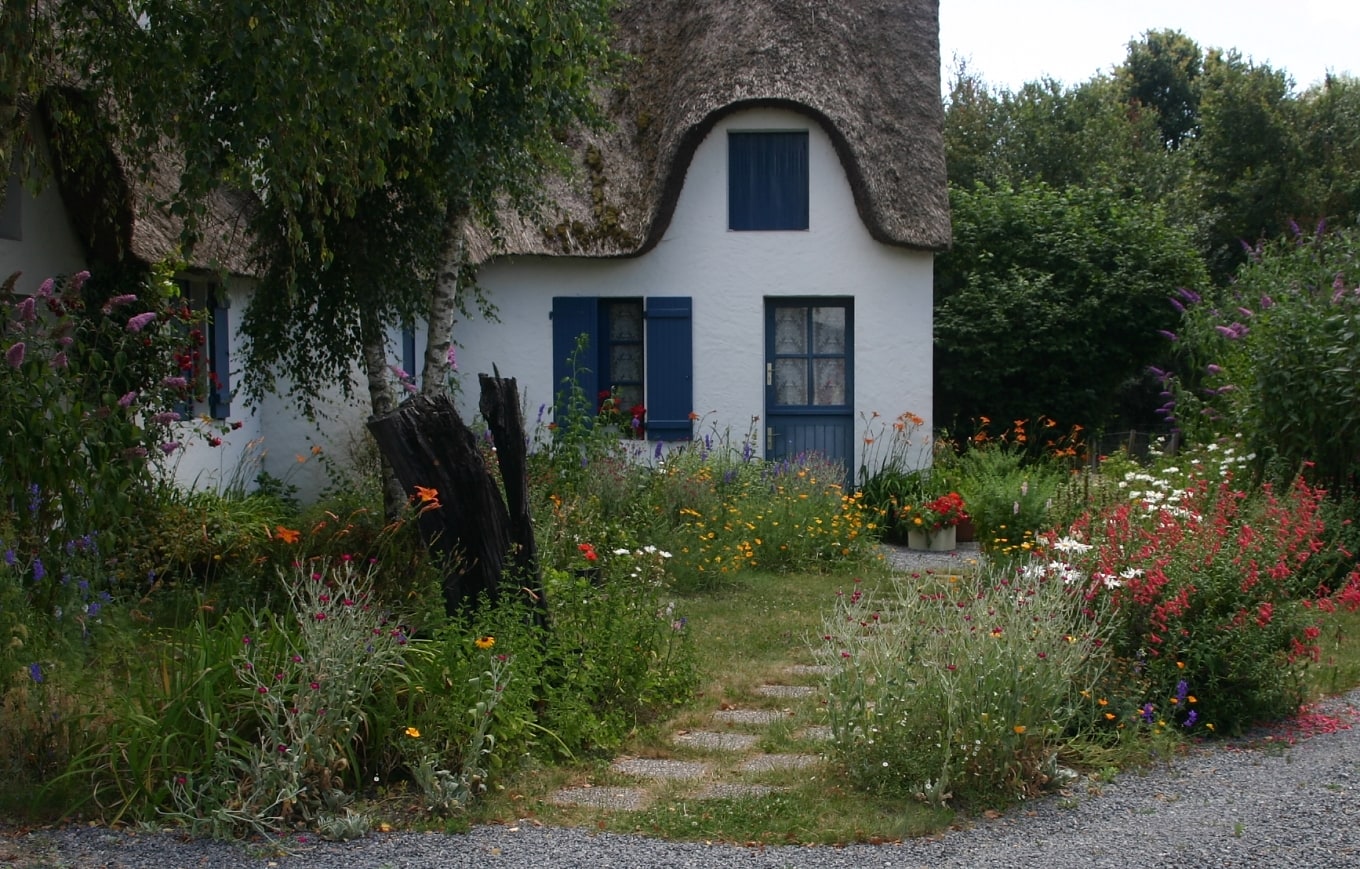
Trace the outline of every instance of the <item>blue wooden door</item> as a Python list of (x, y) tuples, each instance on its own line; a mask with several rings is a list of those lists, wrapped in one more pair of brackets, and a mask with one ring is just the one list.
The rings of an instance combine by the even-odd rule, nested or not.
[(765, 457), (779, 459), (813, 451), (842, 464), (847, 471), (853, 466), (853, 301), (847, 298), (767, 298), (766, 303), (766, 398)]

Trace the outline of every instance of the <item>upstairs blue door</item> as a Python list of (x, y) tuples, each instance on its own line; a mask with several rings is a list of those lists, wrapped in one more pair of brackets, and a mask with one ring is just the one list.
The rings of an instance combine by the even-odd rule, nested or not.
[(777, 459), (815, 451), (845, 467), (847, 483), (853, 463), (853, 302), (848, 298), (766, 298), (766, 403), (765, 457)]

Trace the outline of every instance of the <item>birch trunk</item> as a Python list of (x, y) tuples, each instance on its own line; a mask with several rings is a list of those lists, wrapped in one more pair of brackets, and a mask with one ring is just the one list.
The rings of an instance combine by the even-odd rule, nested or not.
[[(360, 310), (360, 331), (364, 368), (366, 376), (373, 419), (382, 418), (392, 413), (397, 408), (397, 401), (390, 380), (383, 324), (370, 309), (365, 308)], [(387, 457), (381, 456), (379, 470), (383, 495), (384, 512), (386, 516), (393, 517), (399, 513), (408, 498)]]
[(441, 261), (442, 267), (434, 282), (427, 320), (427, 340), (421, 380), (421, 394), (430, 397), (445, 391), (454, 370), (449, 359), (460, 287), (460, 277), (466, 264), (465, 232), (467, 213), (465, 209), (450, 206), (446, 214)]

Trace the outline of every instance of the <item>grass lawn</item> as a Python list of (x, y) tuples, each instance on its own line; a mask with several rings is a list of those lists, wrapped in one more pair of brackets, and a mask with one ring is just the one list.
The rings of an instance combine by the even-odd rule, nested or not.
[[(509, 773), (474, 811), (472, 823), (532, 822), (583, 826), (669, 838), (775, 844), (897, 840), (936, 833), (967, 818), (915, 801), (885, 799), (848, 787), (843, 774), (826, 758), (806, 768), (768, 773), (753, 779), (777, 789), (761, 796), (724, 799), (694, 799), (699, 784), (692, 782), (641, 782), (610, 769), (614, 757), (595, 757), (551, 767), (536, 766)], [(714, 729), (713, 712), (725, 709), (776, 709), (786, 713), (771, 726), (733, 729), (760, 735), (755, 751), (820, 754), (826, 747), (805, 737), (805, 728), (825, 723), (819, 676), (788, 669), (813, 663), (811, 649), (838, 590), (850, 591), (857, 577), (865, 584), (919, 581), (900, 575), (894, 580), (882, 564), (867, 564), (861, 571), (832, 574), (748, 574), (731, 590), (677, 601), (677, 614), (684, 616), (697, 646), (703, 682), (695, 700), (636, 731), (622, 752), (625, 756), (707, 761), (716, 769), (710, 776), (733, 781), (736, 760), (674, 744), (676, 733)], [(1315, 693), (1336, 693), (1360, 684), (1360, 614), (1335, 613), (1323, 615), (1324, 656), (1310, 671), (1310, 686)], [(645, 787), (648, 804), (635, 812), (555, 804), (549, 799), (560, 787)], [(1091, 756), (1083, 771), (1090, 779), (1072, 786), (1095, 793), (1114, 770), (1165, 757), (1165, 746), (1143, 745)], [(768, 683), (817, 685), (818, 693), (806, 701), (766, 696), (757, 690)], [(1076, 752), (1064, 758), (1078, 763)]]

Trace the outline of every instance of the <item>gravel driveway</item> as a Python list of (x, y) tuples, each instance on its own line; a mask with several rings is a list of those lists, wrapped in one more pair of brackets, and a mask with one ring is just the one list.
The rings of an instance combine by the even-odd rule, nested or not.
[(1066, 796), (1051, 797), (935, 838), (880, 846), (747, 848), (724, 844), (681, 843), (534, 825), (479, 827), (466, 834), (375, 834), (351, 844), (288, 840), (283, 850), (183, 838), (175, 834), (113, 832), (99, 828), (74, 827), (5, 840), (9, 865), (157, 869), (197, 867), (268, 869), (491, 867), (546, 869), (585, 867), (799, 867), (822, 869), (846, 867), (1084, 867), (1360, 867), (1360, 690), (1328, 700), (1291, 726), (1255, 734), (1250, 740), (1196, 747), (1166, 766), (1126, 774), (1090, 793), (1083, 787)]

